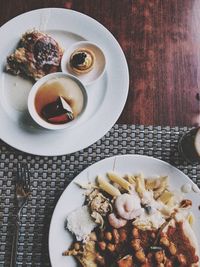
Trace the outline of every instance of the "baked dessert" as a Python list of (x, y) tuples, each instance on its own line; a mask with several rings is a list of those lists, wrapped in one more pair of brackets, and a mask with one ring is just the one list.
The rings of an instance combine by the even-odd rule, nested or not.
[(95, 57), (94, 53), (89, 49), (85, 48), (79, 48), (74, 51), (70, 57), (70, 65), (73, 71), (78, 74), (82, 74), (87, 73), (92, 69), (94, 65)]
[(15, 75), (22, 75), (30, 77), (37, 80), (46, 75), (50, 73), (56, 72), (60, 70), (60, 62), (63, 54), (63, 50), (57, 42), (50, 36), (44, 33), (35, 30), (31, 31), (27, 31), (22, 37), (16, 50), (9, 56), (8, 55), (7, 61), (6, 70), (11, 73)]

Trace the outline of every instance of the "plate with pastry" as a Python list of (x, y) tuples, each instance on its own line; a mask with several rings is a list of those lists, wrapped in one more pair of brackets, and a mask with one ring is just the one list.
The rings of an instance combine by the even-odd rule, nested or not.
[(200, 201), (200, 189), (182, 172), (170, 164), (152, 157), (137, 155), (120, 155), (102, 160), (90, 166), (82, 172), (70, 183), (61, 196), (55, 208), (50, 225), (49, 238), (49, 252), (52, 267), (76, 266), (91, 267), (179, 267), (199, 267), (200, 261), (199, 247), (200, 237), (199, 229), (200, 217), (199, 205)]
[[(87, 15), (71, 10), (56, 8), (45, 8), (28, 12), (18, 16), (9, 21), (0, 28), (0, 36), (1, 40), (0, 51), (2, 55), (0, 77), (0, 121), (1, 125), (0, 138), (10, 145), (22, 151), (37, 155), (52, 156), (72, 153), (89, 146), (106, 134), (118, 119), (124, 107), (127, 98), (129, 86), (129, 74), (126, 59), (120, 45), (110, 32), (101, 24)], [(28, 98), (32, 89), (35, 90), (37, 84), (46, 77), (54, 77), (52, 81), (48, 81), (38, 89), (51, 93), (45, 95), (46, 100), (40, 99), (39, 103), (46, 104), (40, 108), (47, 111), (46, 116), (50, 122), (49, 127), (43, 127), (44, 123), (37, 123), (40, 119), (34, 120), (28, 110)], [(76, 86), (78, 92), (84, 91), (85, 107), (79, 123), (71, 123), (74, 103), (80, 106), (84, 97), (78, 98), (78, 94), (71, 93)], [(65, 127), (60, 124), (69, 120), (72, 127)], [(32, 110), (36, 109), (33, 101)], [(59, 109), (56, 108), (56, 103), (59, 103)], [(12, 35), (7, 34), (12, 31)]]
[(67, 49), (62, 58), (61, 63), (61, 68), (64, 73), (68, 73), (74, 75), (82, 81), (84, 85), (89, 85), (93, 83), (103, 75), (106, 68), (106, 59), (102, 50), (102, 49), (95, 44), (87, 41), (81, 41), (83, 42), (78, 42), (74, 44), (68, 49)]

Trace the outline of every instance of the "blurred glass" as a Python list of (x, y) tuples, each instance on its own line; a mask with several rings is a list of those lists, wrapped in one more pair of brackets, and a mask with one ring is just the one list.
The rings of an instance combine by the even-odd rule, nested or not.
[(196, 128), (194, 128), (187, 132), (181, 137), (179, 141), (178, 148), (180, 155), (187, 161), (193, 164), (196, 163), (200, 163), (200, 127)]

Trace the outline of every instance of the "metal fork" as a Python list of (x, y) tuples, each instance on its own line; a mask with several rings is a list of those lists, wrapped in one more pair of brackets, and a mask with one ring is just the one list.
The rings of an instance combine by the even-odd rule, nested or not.
[(17, 257), (17, 250), (19, 234), (20, 226), (21, 215), (23, 207), (26, 205), (28, 198), (30, 194), (30, 178), (28, 169), (27, 165), (18, 163), (17, 170), (16, 180), (15, 185), (15, 203), (16, 207), (15, 220), (15, 225), (13, 238), (12, 245), (11, 258), (10, 267), (16, 267)]

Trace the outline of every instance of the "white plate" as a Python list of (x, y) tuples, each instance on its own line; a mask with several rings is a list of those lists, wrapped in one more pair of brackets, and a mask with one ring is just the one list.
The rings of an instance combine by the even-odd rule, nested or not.
[[(93, 19), (85, 15), (71, 10), (52, 8), (36, 10), (21, 15), (11, 20), (0, 28), (0, 55), (1, 53), (0, 71), (0, 138), (7, 143), (20, 150), (37, 155), (45, 155), (49, 156), (67, 154), (80, 150), (90, 145), (99, 139), (111, 128), (118, 118), (125, 104), (127, 98), (129, 83), (129, 75), (126, 60), (122, 50), (118, 43), (109, 31), (99, 23)], [(33, 121), (27, 111), (27, 97), (32, 85), (30, 81), (5, 73), (4, 69), (6, 62), (6, 58), (15, 48), (22, 34), (28, 30), (34, 28), (48, 33), (54, 38), (66, 49), (76, 42), (87, 40), (95, 43), (101, 47), (105, 54), (107, 63), (104, 75), (95, 83), (87, 87), (88, 97), (88, 106), (81, 124), (69, 130), (64, 130), (53, 132), (38, 127)]]
[[(130, 173), (135, 174), (143, 172), (146, 177), (153, 177), (161, 175), (169, 176), (170, 187), (178, 189), (186, 183), (194, 184), (186, 175), (176, 168), (167, 163), (152, 157), (136, 155), (122, 155), (120, 156), (112, 157), (100, 161), (92, 165), (80, 173), (66, 189), (61, 196), (55, 208), (50, 225), (49, 240), (49, 251), (52, 267), (63, 267), (67, 266), (74, 267), (77, 265), (73, 257), (66, 257), (62, 256), (62, 252), (68, 249), (72, 242), (72, 237), (70, 233), (64, 229), (64, 224), (67, 214), (71, 211), (81, 206), (84, 201), (84, 190), (80, 189), (74, 182), (83, 182), (94, 181), (97, 175), (101, 174), (103, 177), (108, 171), (113, 170), (121, 174), (125, 174)], [(198, 208), (200, 204), (200, 193), (191, 192), (186, 195), (186, 197), (192, 200), (193, 204), (192, 210), (195, 216), (195, 222), (194, 229), (198, 242), (200, 239), (199, 225), (200, 221), (200, 212)]]

